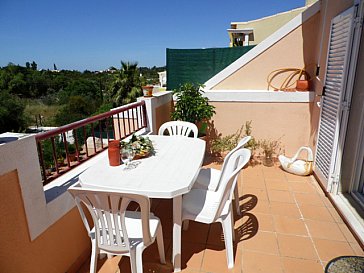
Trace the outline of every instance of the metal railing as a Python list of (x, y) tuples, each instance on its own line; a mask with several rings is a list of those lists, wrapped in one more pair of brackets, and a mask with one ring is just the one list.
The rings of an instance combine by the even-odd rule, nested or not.
[(93, 156), (108, 148), (108, 141), (115, 139), (123, 139), (142, 129), (147, 127), (147, 118), (145, 102), (143, 101), (126, 105), (108, 112), (94, 116), (45, 132), (37, 134), (35, 137), (37, 143), (38, 153), (43, 182), (45, 184), (65, 173), (74, 167), (84, 162)]

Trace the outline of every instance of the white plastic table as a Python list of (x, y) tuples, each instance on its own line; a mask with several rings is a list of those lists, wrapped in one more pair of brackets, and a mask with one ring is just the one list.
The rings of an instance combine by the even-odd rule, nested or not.
[(190, 191), (203, 161), (205, 150), (205, 141), (197, 138), (190, 138), (178, 136), (161, 136), (149, 135), (148, 137), (152, 140), (155, 150), (155, 155), (134, 162), (136, 167), (125, 169), (124, 165), (113, 167), (109, 166), (107, 151), (102, 153), (98, 162), (84, 171), (79, 177), (80, 184), (97, 188), (110, 189), (117, 189), (124, 192), (128, 192), (146, 195), (150, 198), (173, 198), (173, 247), (172, 262), (174, 266), (174, 271), (177, 272), (181, 270), (181, 233), (182, 195)]

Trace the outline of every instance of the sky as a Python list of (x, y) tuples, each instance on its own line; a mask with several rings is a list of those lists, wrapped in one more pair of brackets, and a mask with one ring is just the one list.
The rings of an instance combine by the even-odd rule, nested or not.
[(166, 62), (166, 48), (181, 49), (221, 47), (229, 47), (229, 38), (227, 32), (231, 22), (241, 22), (256, 19), (292, 9), (304, 6), (305, 0), (232, 0), (228, 1), (218, 0), (108, 0), (63, 0), (59, 1), (49, 0), (0, 0), (0, 67), (6, 66), (9, 62), (25, 66), (26, 61), (38, 63), (38, 69), (53, 69), (53, 63), (60, 69), (77, 70), (81, 71), (88, 70), (94, 71), (107, 69), (112, 66), (120, 67), (120, 61), (129, 62), (137, 62), (139, 66), (164, 66)]

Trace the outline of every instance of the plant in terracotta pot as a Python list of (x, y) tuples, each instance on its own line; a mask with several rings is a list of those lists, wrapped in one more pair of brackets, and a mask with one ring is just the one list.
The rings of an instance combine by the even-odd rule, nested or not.
[(203, 96), (202, 85), (190, 83), (184, 83), (177, 89), (173, 90), (173, 93), (176, 98), (174, 109), (170, 117), (174, 120), (186, 121), (188, 122), (195, 123), (199, 129), (199, 136), (202, 136), (206, 134), (207, 125), (207, 121), (212, 118), (215, 113), (215, 107), (209, 104), (209, 99)]
[(270, 167), (274, 165), (274, 157), (280, 149), (280, 140), (271, 140), (263, 139), (265, 140), (261, 140), (258, 142), (259, 146), (263, 151), (264, 157), (263, 155), (262, 162), (265, 167), (266, 166)]
[(245, 146), (245, 148), (248, 148), (251, 152), (251, 158), (250, 163), (253, 167), (257, 162), (255, 158), (255, 150), (259, 148), (259, 144), (258, 142), (252, 134), (252, 121), (250, 120), (251, 121), (246, 121), (245, 124), (244, 135), (247, 136), (251, 136), (251, 138)]
[(76, 159), (76, 148), (75, 144), (69, 144), (69, 142), (67, 146), (68, 150), (69, 156), (70, 161), (75, 161)]
[(211, 149), (212, 153), (218, 154), (222, 157), (226, 157), (224, 156), (230, 151), (235, 148), (242, 137), (242, 133), (244, 128), (243, 124), (242, 127), (234, 133), (229, 135), (223, 136), (219, 134), (216, 139), (212, 140)]

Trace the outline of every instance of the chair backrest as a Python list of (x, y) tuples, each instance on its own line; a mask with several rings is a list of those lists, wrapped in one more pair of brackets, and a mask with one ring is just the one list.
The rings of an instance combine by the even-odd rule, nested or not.
[(238, 142), (237, 146), (233, 149), (225, 156), (223, 164), (221, 168), (221, 174), (217, 186), (216, 184), (216, 188), (219, 186), (222, 180), (223, 179), (224, 179), (226, 172), (226, 164), (229, 160), (232, 154), (236, 151), (244, 147), (245, 144), (250, 141), (251, 137), (252, 136), (245, 136)]
[(236, 179), (238, 175), (242, 169), (248, 162), (250, 158), (251, 154), (250, 150), (245, 148), (241, 148), (233, 152), (229, 158), (226, 163), (226, 174), (221, 181), (217, 192), (220, 192), (219, 199), (215, 201), (219, 202), (218, 207), (215, 217), (215, 221), (221, 214), (226, 212), (225, 210), (230, 206), (233, 194), (237, 179)]
[(161, 125), (160, 129), (159, 127), (158, 135), (164, 135), (165, 131), (167, 130), (170, 136), (183, 136), (188, 137), (192, 131), (193, 137), (196, 138), (198, 137), (198, 129), (196, 125), (192, 123), (183, 121), (170, 121)]
[(97, 190), (85, 187), (80, 187), (82, 186), (78, 183), (68, 189), (75, 200), (83, 222), (90, 236), (91, 236), (91, 229), (85, 215), (83, 203), (91, 214), (94, 224), (97, 244), (100, 249), (111, 252), (125, 253), (130, 251), (128, 231), (125, 221), (125, 214), (129, 203), (133, 201), (139, 204), (141, 216), (140, 223), (142, 225), (143, 239), (144, 244), (148, 245), (152, 240), (150, 232), (149, 223), (150, 203), (148, 197), (141, 195), (126, 193), (115, 192), (111, 191)]

